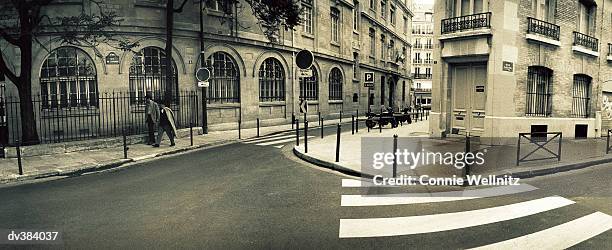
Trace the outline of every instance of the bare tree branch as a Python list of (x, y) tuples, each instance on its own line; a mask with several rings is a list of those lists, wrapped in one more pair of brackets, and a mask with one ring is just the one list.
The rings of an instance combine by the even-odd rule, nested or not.
[(11, 35), (6, 32), (5, 28), (0, 28), (0, 36), (8, 42), (13, 45), (18, 46), (19, 46), (19, 40), (15, 38), (11, 37)]
[(6, 64), (3, 53), (0, 52), (0, 72), (4, 73), (19, 89), (19, 79), (14, 72), (11, 71)]
[(184, 7), (187, 1), (188, 0), (183, 0), (183, 1), (179, 8), (175, 9), (172, 10), (177, 13), (181, 13), (183, 11), (183, 7)]

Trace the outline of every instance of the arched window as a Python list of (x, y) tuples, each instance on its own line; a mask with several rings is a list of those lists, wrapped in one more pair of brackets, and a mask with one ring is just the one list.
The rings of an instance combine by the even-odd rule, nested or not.
[[(166, 55), (162, 49), (155, 47), (145, 47), (134, 55), (130, 67), (129, 75), (130, 101), (131, 104), (144, 104), (146, 94), (151, 95), (153, 99), (159, 101), (163, 100), (166, 87)], [(172, 79), (171, 85), (172, 83), (173, 102), (178, 102), (178, 79), (176, 66), (173, 60), (171, 69)]]
[(285, 73), (283, 68), (279, 60), (275, 58), (270, 57), (265, 60), (262, 64), (259, 69), (259, 80), (260, 102), (273, 101), (285, 101)]
[(235, 103), (240, 102), (240, 90), (239, 71), (235, 62), (231, 56), (224, 52), (216, 52), (209, 56), (206, 62), (206, 67), (211, 71), (210, 84), (208, 88), (208, 102), (225, 103)]
[(311, 100), (318, 100), (318, 73), (316, 69), (316, 68), (311, 66), (312, 73), (312, 77), (305, 77), (307, 78), (301, 77), (299, 78), (300, 92), (300, 99)]
[(343, 79), (342, 74), (339, 68), (333, 68), (330, 73), (329, 78), (329, 100), (342, 100), (342, 85)]
[(61, 47), (52, 51), (43, 63), (40, 75), (41, 95), (43, 108), (95, 107), (98, 107), (98, 87), (96, 75), (96, 70), (92, 60), (83, 50), (73, 47)]
[(575, 74), (573, 80), (573, 85), (572, 94), (573, 98), (572, 107), (572, 115), (575, 117), (588, 118), (590, 114), (589, 109), (590, 111), (591, 87), (591, 83), (592, 79), (590, 76), (582, 74)]
[(545, 67), (537, 66), (530, 66), (528, 69), (528, 77), (526, 98), (526, 115), (533, 116), (549, 116), (552, 112), (552, 83), (553, 71)]

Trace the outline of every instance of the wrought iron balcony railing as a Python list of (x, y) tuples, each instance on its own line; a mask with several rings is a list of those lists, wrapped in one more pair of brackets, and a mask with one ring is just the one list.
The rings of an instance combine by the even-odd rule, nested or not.
[(598, 39), (579, 32), (573, 31), (574, 36), (574, 40), (573, 45), (577, 45), (585, 47), (590, 49), (594, 51), (598, 51)]
[(413, 76), (414, 79), (431, 79), (432, 77), (432, 75), (430, 74), (420, 74), (414, 73)]
[(491, 12), (485, 12), (487, 13), (482, 13), (464, 16), (456, 17), (441, 20), (442, 28), (441, 33), (445, 34), (463, 31), (468, 30), (472, 30), (491, 27)]
[(421, 64), (423, 62), (422, 59), (413, 59), (413, 63), (417, 64)]
[(531, 33), (540, 35), (559, 41), (560, 33), (560, 27), (557, 25), (536, 19), (534, 18), (528, 17), (528, 32)]

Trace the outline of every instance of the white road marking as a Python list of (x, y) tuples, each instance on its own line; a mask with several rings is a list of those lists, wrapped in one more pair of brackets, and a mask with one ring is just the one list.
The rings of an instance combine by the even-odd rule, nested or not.
[[(353, 179), (342, 179), (342, 187), (379, 187), (371, 182), (361, 180)], [(384, 186), (387, 187), (399, 187), (397, 186)]]
[(282, 139), (288, 138), (295, 137), (295, 135), (280, 135), (282, 136), (271, 137), (263, 138), (259, 138), (252, 140), (247, 141), (243, 141), (243, 143), (249, 144), (253, 144), (261, 142), (269, 141), (273, 140)]
[(283, 147), (284, 145), (285, 144), (281, 145), (274, 146), (275, 148), (279, 148), (279, 149)]
[(475, 248), (473, 249), (565, 249), (602, 233), (608, 230), (612, 229), (612, 216), (600, 212), (596, 212), (591, 214), (550, 228), (530, 234), (500, 242)]
[(372, 237), (406, 235), (419, 234), (451, 230), (471, 227), (515, 219), (574, 204), (576, 202), (557, 196), (552, 196), (508, 205), (482, 209), (450, 213), (417, 216), (382, 218), (350, 219), (340, 219), (339, 234), (339, 238)]
[[(262, 143), (255, 144), (255, 145), (262, 146), (267, 146), (282, 143), (290, 142), (295, 140), (294, 138), (290, 138), (290, 139), (279, 140), (277, 141), (273, 141)], [(308, 138), (315, 137), (313, 136), (308, 136)], [(303, 138), (302, 136), (301, 138)]]
[(369, 195), (341, 195), (341, 206), (370, 206), (393, 205), (412, 204), (425, 203), (442, 202), (473, 199), (499, 196), (531, 191), (537, 189), (536, 187), (526, 184), (522, 184), (517, 186), (502, 186), (487, 188), (473, 189), (457, 191), (426, 193), (403, 193), (391, 194)]

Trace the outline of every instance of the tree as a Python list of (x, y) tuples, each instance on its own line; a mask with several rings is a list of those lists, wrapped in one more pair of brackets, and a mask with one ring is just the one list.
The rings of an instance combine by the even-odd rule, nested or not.
[[(0, 27), (0, 36), (10, 44), (18, 48), (20, 52), (20, 73), (15, 72), (9, 68), (6, 62), (4, 53), (0, 53), (0, 71), (15, 85), (19, 95), (20, 102), (21, 140), (24, 145), (38, 144), (39, 141), (32, 99), (32, 69), (33, 43), (37, 43), (44, 47), (36, 37), (47, 31), (53, 31), (59, 33), (58, 38), (60, 43), (94, 48), (102, 43), (124, 50), (130, 50), (138, 45), (120, 37), (111, 29), (120, 25), (123, 20), (116, 13), (104, 11), (97, 0), (89, 0), (93, 5), (98, 6), (98, 13), (87, 13), (83, 10), (79, 15), (53, 18), (43, 14), (42, 9), (52, 3), (54, 0), (0, 0), (0, 9), (3, 15), (10, 14), (14, 16), (16, 20), (12, 23), (3, 23)], [(96, 55), (102, 56), (97, 52)]]
[(166, 43), (165, 48), (166, 60), (165, 64), (166, 70), (166, 80), (164, 96), (164, 103), (166, 106), (170, 106), (173, 100), (174, 93), (174, 76), (173, 72), (174, 70), (172, 62), (173, 62), (172, 53), (173, 41), (174, 13), (181, 13), (185, 4), (186, 4), (187, 0), (183, 0), (183, 1), (178, 8), (174, 8), (174, 0), (167, 0), (166, 7)]

